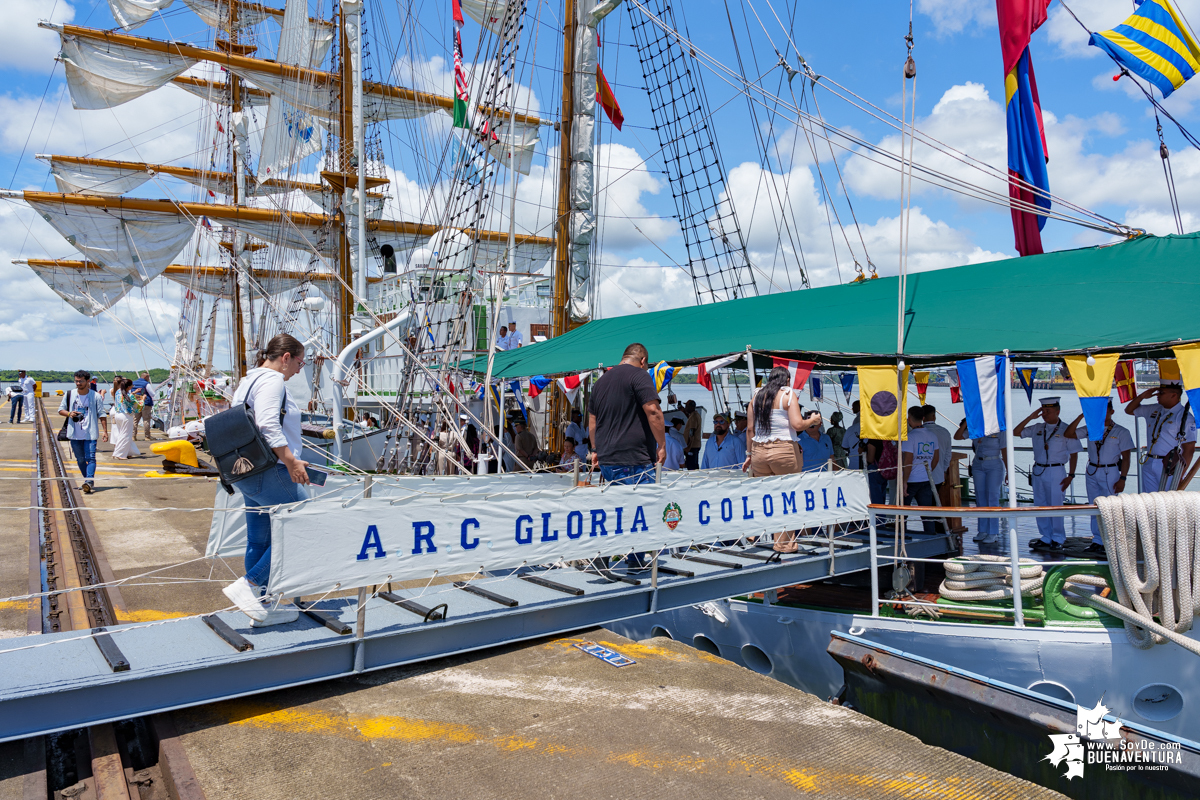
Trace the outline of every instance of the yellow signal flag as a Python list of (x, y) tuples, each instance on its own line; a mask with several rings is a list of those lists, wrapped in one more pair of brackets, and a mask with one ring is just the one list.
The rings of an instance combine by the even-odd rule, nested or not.
[(878, 366), (861, 366), (857, 368), (861, 405), (861, 438), (902, 441), (907, 439), (907, 390), (910, 370), (905, 367), (902, 377), (898, 378), (898, 369), (894, 366)]
[(1158, 363), (1160, 382), (1167, 382), (1171, 381), (1178, 382), (1182, 382), (1179, 366), (1177, 359), (1158, 359)]

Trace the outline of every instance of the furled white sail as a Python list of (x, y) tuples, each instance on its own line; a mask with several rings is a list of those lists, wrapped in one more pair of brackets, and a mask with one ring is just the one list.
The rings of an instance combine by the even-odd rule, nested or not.
[(39, 215), (91, 261), (103, 266), (114, 276), (134, 286), (143, 286), (163, 271), (187, 244), (194, 230), (194, 222), (180, 214), (82, 206), (58, 202), (26, 201)]
[[(231, 298), (236, 281), (235, 275), (222, 276), (218, 274), (200, 274), (192, 275), (173, 273), (164, 273), (164, 277), (189, 289), (194, 292), (226, 299)], [(290, 292), (303, 283), (303, 276), (296, 273), (266, 276), (257, 273), (255, 290), (273, 296)], [(312, 285), (323, 291), (328, 291), (328, 280), (313, 280)]]
[[(278, 95), (273, 95), (270, 101), (259, 161), (257, 178), (259, 183), (285, 173), (288, 167), (321, 150), (322, 130), (314, 117), (286, 101)], [(308, 23), (308, 0), (287, 0), (278, 52), (278, 62), (301, 66), (310, 66), (318, 46), (311, 35), (312, 27)], [(310, 85), (305, 105), (312, 105), (318, 102), (314, 86)]]
[(117, 196), (135, 190), (151, 178), (152, 174), (143, 168), (136, 167), (115, 167), (67, 162), (54, 157), (40, 154), (36, 157), (48, 163), (60, 192), (78, 194)]
[(29, 265), (32, 270), (59, 296), (79, 312), (91, 318), (108, 309), (124, 296), (131, 288), (130, 284), (102, 268), (84, 269), (66, 268)]
[[(229, 20), (229, 4), (220, 0), (183, 0), (183, 2), (207, 24), (212, 27), (220, 29), (227, 29)], [(274, 19), (275, 15), (268, 12), (264, 6), (254, 3), (238, 3), (237, 8), (238, 28), (250, 27), (268, 19)]]
[(298, 224), (294, 220), (284, 219), (269, 221), (238, 219), (214, 219), (227, 227), (240, 231), (259, 240), (305, 253), (310, 255), (315, 251), (327, 256), (336, 253), (338, 249), (338, 238), (335, 232), (331, 230), (323, 234), (323, 226), (319, 225)]
[[(207, 101), (217, 103), (225, 102), (225, 89), (220, 84), (212, 83), (198, 85), (190, 83), (175, 81), (173, 85)], [(243, 107), (260, 107), (268, 105), (269, 98), (257, 93), (243, 92), (241, 100)]]
[[(504, 27), (505, 17), (508, 11), (508, 3), (503, 0), (461, 0), (461, 6), (464, 12), (474, 20), (498, 35), (505, 35)], [(509, 35), (515, 35), (515, 28)]]
[(174, 0), (108, 0), (108, 4), (114, 18), (123, 29), (127, 31), (138, 28), (148, 20), (153, 14), (170, 6)]
[(105, 109), (130, 101), (164, 85), (194, 65), (196, 61), (178, 56), (125, 46), (84, 37), (78, 37), (64, 33), (60, 35), (62, 57), (73, 105), (77, 109)]

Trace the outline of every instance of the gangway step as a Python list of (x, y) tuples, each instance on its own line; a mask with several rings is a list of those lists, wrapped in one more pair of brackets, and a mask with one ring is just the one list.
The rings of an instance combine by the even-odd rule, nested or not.
[[(866, 542), (831, 553), (827, 547), (815, 553), (785, 555), (779, 563), (687, 558), (688, 573), (659, 564), (657, 586), (606, 571), (554, 568), (538, 572), (536, 576), (580, 591), (570, 594), (515, 574), (487, 576), (487, 596), (448, 584), (425, 587), (417, 599), (404, 591), (382, 592), (366, 600), (363, 635), (353, 635), (359, 604), (353, 596), (307, 604), (296, 622), (256, 629), (242, 613), (228, 612), (174, 619), (151, 626), (134, 624), (110, 626), (103, 632), (130, 668), (117, 673), (99, 654), (96, 642), (76, 631), (0, 640), (0, 741), (20, 739), (245, 696), (559, 634), (660, 611), (868, 570), (873, 558)], [(911, 541), (906, 548), (911, 557), (930, 557), (952, 551), (955, 546), (948, 535)], [(241, 651), (216, 631), (218, 621), (252, 645)], [(877, 558), (891, 556), (891, 541), (878, 545)], [(453, 596), (455, 615), (449, 618), (444, 603)], [(514, 603), (500, 606), (489, 594)]]

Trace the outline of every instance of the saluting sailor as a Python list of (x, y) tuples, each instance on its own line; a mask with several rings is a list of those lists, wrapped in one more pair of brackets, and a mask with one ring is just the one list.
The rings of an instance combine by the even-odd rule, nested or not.
[[(1034, 461), (1031, 472), (1034, 505), (1039, 506), (1062, 506), (1064, 493), (1075, 476), (1078, 454), (1082, 449), (1078, 440), (1065, 437), (1067, 427), (1060, 419), (1061, 408), (1058, 397), (1047, 397), (1040, 400), (1041, 406), (1015, 427), (1013, 434), (1018, 438), (1032, 438)], [(1037, 524), (1041, 537), (1030, 542), (1030, 547), (1035, 550), (1062, 551), (1066, 536), (1063, 517), (1037, 517)], [(1030, 425), (1031, 420), (1039, 417), (1044, 421)]]
[[(1097, 497), (1114, 495), (1124, 491), (1134, 443), (1130, 430), (1113, 421), (1113, 405), (1110, 398), (1103, 432), (1098, 435), (1089, 433), (1086, 427), (1077, 427), (1084, 418), (1082, 414), (1067, 428), (1065, 435), (1069, 438), (1087, 440), (1088, 462), (1085, 479), (1088, 501), (1094, 504)], [(1085, 551), (1105, 559), (1106, 553), (1100, 530), (1098, 517), (1094, 515), (1091, 519), (1092, 542)]]
[[(1192, 457), (1196, 441), (1196, 425), (1188, 404), (1181, 404), (1182, 384), (1179, 380), (1162, 380), (1159, 387), (1148, 389), (1136, 397), (1125, 408), (1126, 413), (1146, 420), (1149, 441), (1145, 463), (1141, 467), (1143, 493), (1169, 489), (1172, 475), (1185, 475)], [(1143, 405), (1143, 400), (1157, 392), (1158, 403)]]
[[(967, 419), (963, 420), (953, 437), (958, 440), (971, 440), (974, 453), (971, 469), (977, 507), (999, 507), (1002, 486), (1006, 475), (1006, 457), (1007, 434), (1003, 431), (972, 440), (968, 436)], [(984, 544), (994, 544), (999, 542), (1000, 527), (998, 518), (981, 518), (977, 522), (978, 533), (973, 540)]]

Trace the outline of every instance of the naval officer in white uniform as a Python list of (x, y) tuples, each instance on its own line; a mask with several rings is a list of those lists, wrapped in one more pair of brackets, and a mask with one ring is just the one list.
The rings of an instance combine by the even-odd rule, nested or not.
[[(968, 438), (967, 419), (964, 419), (954, 435), (955, 440), (971, 440), (974, 453), (971, 470), (977, 507), (999, 507), (1002, 487), (1007, 473), (1006, 457), (1007, 433), (1003, 431), (972, 440)], [(973, 540), (982, 544), (997, 544), (1000, 540), (1000, 520), (996, 518), (979, 518), (977, 524), (978, 533)]]
[[(1034, 505), (1039, 506), (1062, 506), (1064, 493), (1075, 476), (1078, 454), (1082, 449), (1078, 440), (1065, 437), (1067, 426), (1060, 419), (1059, 397), (1041, 398), (1041, 406), (1015, 427), (1013, 434), (1018, 438), (1032, 438), (1034, 461), (1031, 472)], [(1063, 517), (1037, 517), (1037, 524), (1041, 537), (1030, 542), (1031, 549), (1036, 550), (1062, 551), (1066, 536)], [(1039, 417), (1044, 421), (1030, 425), (1031, 420)]]
[[(1196, 443), (1196, 424), (1188, 404), (1181, 403), (1183, 386), (1179, 381), (1163, 380), (1157, 389), (1149, 389), (1139, 395), (1125, 407), (1126, 413), (1146, 420), (1148, 440), (1146, 460), (1141, 466), (1142, 481), (1141, 492), (1152, 492), (1169, 489), (1170, 478), (1163, 480), (1163, 475), (1184, 475), (1188, 469)], [(1157, 392), (1159, 403), (1143, 405), (1143, 401)]]
[[(1067, 428), (1065, 434), (1068, 438), (1087, 440), (1088, 462), (1085, 479), (1089, 503), (1094, 503), (1097, 497), (1114, 495), (1124, 491), (1134, 443), (1130, 431), (1113, 421), (1113, 406), (1110, 399), (1105, 422), (1105, 429), (1097, 434), (1090, 434), (1086, 427), (1077, 427), (1084, 418), (1082, 414)], [(1085, 552), (1104, 558), (1106, 553), (1100, 532), (1099, 518), (1094, 515), (1091, 519), (1092, 542)]]

